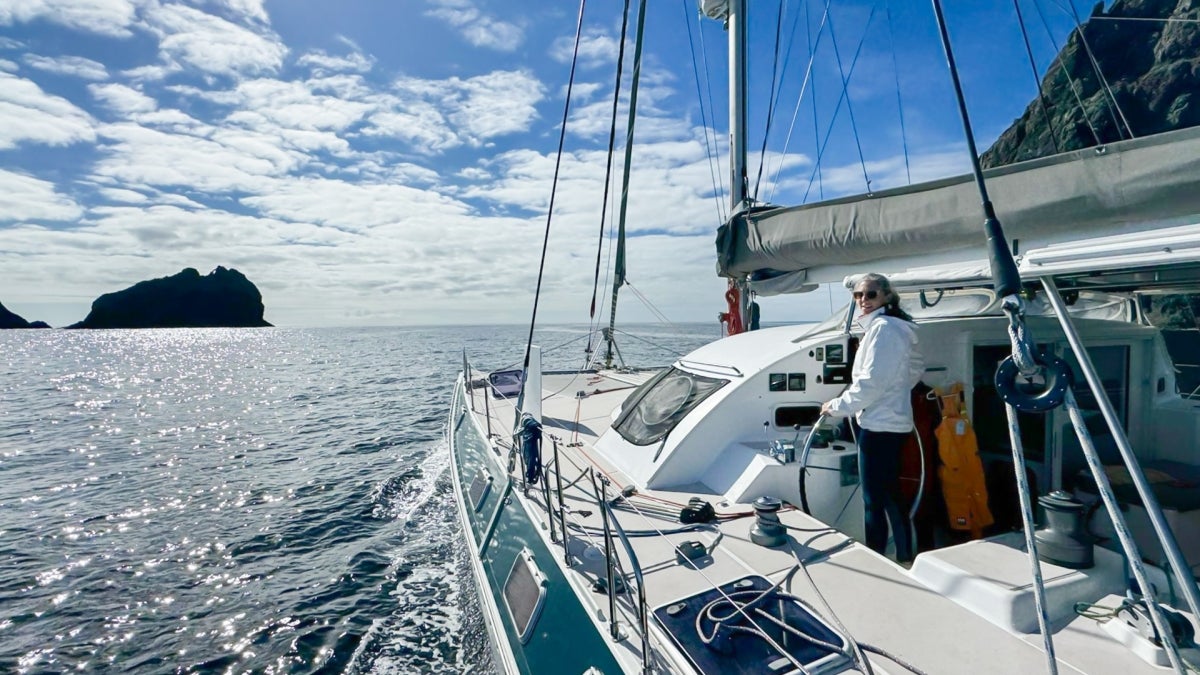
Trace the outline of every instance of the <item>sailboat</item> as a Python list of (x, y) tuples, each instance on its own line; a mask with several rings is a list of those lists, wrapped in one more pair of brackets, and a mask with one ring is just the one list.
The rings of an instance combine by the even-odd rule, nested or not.
[[(977, 444), (950, 458), (950, 440), (916, 430), (911, 514), (931, 528), (910, 564), (864, 546), (857, 446), (853, 430), (822, 418), (820, 407), (848, 385), (859, 339), (853, 305), (818, 324), (741, 331), (695, 350), (661, 369), (542, 372), (539, 347), (529, 344), (522, 368), (488, 373), (464, 358), (449, 410), (447, 436), (466, 546), (498, 668), (507, 673), (1186, 673), (1200, 665), (1195, 643), (1200, 563), (1200, 403), (1184, 390), (1160, 320), (1165, 295), (1197, 292), (1200, 272), (1200, 130), (1173, 131), (985, 171), (979, 166), (964, 105), (961, 110), (974, 161), (971, 175), (797, 207), (775, 208), (752, 203), (745, 192), (743, 92), (746, 0), (705, 0), (702, 11), (727, 25), (731, 54), (733, 215), (718, 234), (718, 267), (730, 280), (730, 325), (750, 327), (750, 295), (809, 290), (831, 281), (851, 287), (866, 267), (886, 272), (921, 331), (925, 385), (952, 437), (972, 427)], [(973, 506), (951, 503), (949, 472), (977, 466)], [(957, 79), (939, 2), (934, 0), (952, 76)]]

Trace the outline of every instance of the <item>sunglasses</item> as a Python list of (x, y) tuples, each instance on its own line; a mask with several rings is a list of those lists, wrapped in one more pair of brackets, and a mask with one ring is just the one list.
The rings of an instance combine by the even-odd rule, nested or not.
[(864, 293), (863, 291), (855, 291), (851, 294), (854, 300), (859, 300), (864, 297), (868, 300), (875, 300), (879, 295), (879, 290), (869, 290)]

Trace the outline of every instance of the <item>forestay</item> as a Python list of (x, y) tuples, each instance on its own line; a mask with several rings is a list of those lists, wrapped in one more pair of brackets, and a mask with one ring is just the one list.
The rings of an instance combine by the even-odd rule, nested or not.
[[(719, 229), (717, 240), (720, 273), (728, 277), (775, 278), (783, 293), (810, 289), (802, 283), (821, 280), (813, 272), (822, 268), (865, 264), (884, 259), (963, 251), (962, 260), (979, 259), (985, 253), (978, 193), (970, 174), (927, 183), (797, 207), (761, 210), (737, 217)], [(1079, 237), (1134, 232), (1183, 222), (1200, 211), (1200, 128), (1192, 128), (1085, 149), (985, 171), (988, 187), (1008, 238), (1024, 248), (1070, 241)]]

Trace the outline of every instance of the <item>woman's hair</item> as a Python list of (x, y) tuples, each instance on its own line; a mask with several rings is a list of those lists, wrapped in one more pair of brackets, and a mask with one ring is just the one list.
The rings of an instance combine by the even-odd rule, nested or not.
[(889, 280), (884, 275), (876, 273), (868, 273), (860, 277), (855, 286), (868, 282), (873, 283), (884, 294), (885, 304), (885, 308), (884, 312), (886, 315), (902, 319), (906, 321), (913, 322), (913, 318), (899, 306), (900, 298), (898, 294), (893, 288)]

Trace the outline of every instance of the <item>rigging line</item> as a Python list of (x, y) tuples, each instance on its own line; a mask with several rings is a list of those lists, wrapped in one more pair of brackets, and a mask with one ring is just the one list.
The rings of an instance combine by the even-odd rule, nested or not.
[(562, 387), (558, 390), (542, 396), (542, 402), (546, 401), (562, 393), (576, 382), (583, 373), (582, 371), (578, 371), (573, 374), (571, 379)]
[(586, 0), (580, 0), (573, 54), (560, 133), (549, 202), (541, 256), (530, 324), (529, 334), (525, 350), (523, 371), (528, 371), (538, 305), (543, 278), (556, 192), (564, 145), (574, 79), (578, 58)]
[[(714, 199), (716, 206), (719, 224), (725, 224), (725, 217), (721, 195), (721, 191), (718, 187), (718, 174), (720, 167), (714, 167), (714, 159), (717, 155), (715, 149), (716, 141), (710, 139), (709, 128), (700, 79), (700, 72), (696, 57), (695, 39), (693, 35), (688, 8), (694, 4), (691, 0), (682, 0), (681, 6), (685, 16), (684, 24), (687, 29), (692, 66), (704, 135), (705, 148), (709, 167)], [(701, 32), (703, 28), (698, 28)]]
[(889, 44), (891, 51), (893, 70), (895, 78), (897, 102), (902, 143), (905, 164), (907, 184), (912, 185), (911, 173), (902, 100), (894, 34), (891, 10), (891, 0), (885, 0), (885, 13), (888, 29)]
[[(638, 94), (642, 61), (644, 30), (647, 0), (640, 0), (635, 35), (634, 55), (625, 145), (621, 195), (619, 209), (617, 249), (610, 307), (609, 335), (615, 326), (619, 288), (626, 283), (625, 235), (631, 167)], [(612, 343), (609, 339), (606, 357), (606, 364), (611, 364)]]
[(633, 285), (627, 281), (627, 285), (637, 298), (641, 300), (644, 305), (654, 314), (655, 318), (661, 322), (666, 324), (671, 325), (669, 319), (656, 307), (651, 303), (649, 302), (648, 298), (637, 289)]
[[(593, 331), (589, 330), (588, 334), (581, 335), (559, 344), (546, 348), (541, 351), (545, 354), (570, 345), (590, 336)], [(510, 369), (519, 364), (519, 362), (515, 362), (504, 365), (496, 370), (505, 370)]]
[(874, 669), (859, 645), (858, 641), (840, 619), (808, 570), (806, 562), (795, 548), (795, 543), (789, 540), (789, 548), (797, 563), (787, 578), (788, 591), (791, 592), (790, 581), (796, 571), (801, 571), (807, 579), (810, 587), (824, 608), (826, 614), (830, 620), (841, 632), (846, 641), (850, 644), (856, 664), (870, 675), (874, 675)]
[(596, 317), (596, 304), (599, 282), (601, 258), (602, 253), (607, 212), (608, 196), (611, 183), (618, 110), (620, 95), (628, 20), (630, 0), (625, 0), (623, 14), (616, 68), (616, 78), (611, 115), (610, 128), (600, 222), (600, 229), (596, 260), (593, 290), (590, 307), (589, 319)]
[(1048, 74), (1056, 62), (1060, 65), (1060, 70), (1066, 78), (1070, 89), (1076, 101), (1082, 117), (1092, 134), (1096, 145), (1103, 145), (1101, 138), (1089, 115), (1078, 90), (1077, 83), (1072, 77), (1065, 63), (1062, 59), (1063, 50), (1059, 46), (1058, 42), (1054, 37), (1053, 32), (1043, 11), (1039, 0), (1033, 0), (1033, 4), (1037, 12), (1048, 37), (1055, 49), (1056, 55), (1047, 68)]
[[(814, 149), (819, 144), (819, 129), (816, 85), (815, 80), (812, 84), (812, 93), (810, 97), (812, 110)], [(819, 45), (820, 31), (818, 31), (817, 44), (813, 44), (811, 33), (811, 25), (808, 19), (807, 8), (808, 7), (806, 2), (806, 33), (809, 45), (810, 58), (815, 57), (815, 49)], [(819, 196), (824, 200), (823, 183), (823, 170), (818, 166), (817, 177)], [(826, 6), (827, 13), (830, 5), (827, 1)]]
[(618, 332), (631, 338), (644, 342), (649, 345), (656, 348), (661, 349), (677, 356), (682, 356), (683, 353), (665, 345), (653, 342), (653, 341), (623, 330), (618, 330)]
[(945, 56), (959, 114), (968, 148), (973, 173), (985, 220), (984, 227), (989, 254), (989, 263), (996, 295), (1008, 299), (1011, 295), (1018, 310), (1023, 306), (1017, 294), (1021, 288), (1021, 280), (1011, 251), (1008, 246), (1001, 223), (996, 216), (993, 205), (989, 197), (963, 91), (956, 64), (943, 10), (941, 0), (932, 0), (939, 35)]
[(1026, 26), (1020, 6), (1019, 0), (1013, 0), (1013, 2), (1035, 84), (1037, 88), (1039, 106), (1050, 132), (1051, 141), (1056, 155), (1062, 152), (1058, 140), (1058, 134), (1046, 103), (1046, 99), (1041, 80), (1038, 73)]
[[(697, 16), (697, 31), (699, 36), (701, 60), (703, 65), (704, 78), (707, 91), (708, 105), (715, 118), (716, 108), (713, 102), (713, 98), (709, 65), (707, 59), (707, 50), (704, 38), (703, 17), (698, 11)], [(721, 153), (716, 153), (717, 181), (722, 193), (726, 192), (726, 187), (723, 182), (724, 171), (721, 161)], [(730, 217), (721, 199), (718, 198), (718, 202), (721, 206), (723, 223)], [(714, 147), (717, 143), (714, 130)]]
[[(608, 287), (613, 269), (612, 260), (615, 246), (613, 241), (616, 235), (612, 228), (608, 229), (608, 243), (605, 264), (604, 287)], [(602, 296), (601, 299), (600, 311), (595, 319), (589, 322), (589, 327), (593, 330), (598, 330), (605, 307), (607, 307), (607, 296)], [(616, 194), (610, 194), (607, 202), (615, 202), (616, 198)], [(610, 159), (610, 163), (615, 160), (615, 157)]]
[[(781, 646), (766, 633), (756, 619), (749, 614), (742, 605), (738, 603), (705, 573), (704, 569), (689, 559), (686, 563), (703, 578), (737, 613), (742, 615), (753, 627), (763, 633), (760, 637), (765, 641), (782, 656), (792, 662), (794, 666), (802, 672), (806, 672), (804, 666), (797, 661), (790, 652)], [(629, 503), (632, 511), (642, 518), (650, 528), (658, 532), (664, 541), (670, 541), (662, 531), (654, 522), (638, 509), (636, 505)], [(771, 588), (776, 588), (782, 584), (785, 579), (782, 579)], [(617, 518), (614, 512), (613, 517)]]
[[(773, 199), (774, 191), (779, 183), (779, 179), (797, 120), (800, 106), (804, 99), (804, 95), (811, 84), (813, 89), (810, 97), (812, 101), (814, 126), (814, 138), (819, 141), (816, 120), (817, 112), (815, 94), (815, 80), (811, 77), (815, 60), (815, 50), (819, 45), (829, 13), (832, 0), (826, 0), (823, 15), (817, 31), (817, 43), (812, 42), (810, 17), (808, 12), (809, 4), (805, 2), (805, 17), (806, 35), (808, 44), (809, 58), (801, 88), (780, 156), (780, 161), (777, 167), (772, 185), (772, 191), (768, 198), (768, 202)], [(793, 35), (796, 30), (793, 25)]]
[[(849, 76), (845, 74), (835, 34), (832, 17), (829, 22), (830, 38), (842, 83), (844, 98), (845, 99), (863, 174), (867, 192), (871, 193), (871, 181), (868, 175), (863, 152), (855, 118), (851, 99), (848, 93)], [(873, 2), (863, 36), (859, 43), (858, 49), (855, 54), (855, 62), (870, 30), (871, 23), (877, 8), (877, 2)]]
[(672, 328), (678, 331), (678, 326), (669, 319), (665, 313), (660, 310), (650, 301), (648, 297), (635, 287), (631, 282), (627, 281), (626, 284), (645, 305), (655, 314), (658, 319)]
[(762, 144), (760, 152), (758, 171), (756, 176), (753, 194), (753, 201), (757, 202), (766, 155), (769, 137), (777, 103), (777, 88), (781, 75), (779, 71), (781, 34), (786, 0), (782, 0), (779, 4), (777, 18), (775, 22), (775, 32), (770, 92), (768, 96), (768, 107)]
[[(842, 91), (834, 108), (833, 116), (824, 138), (819, 147), (815, 165), (812, 173), (802, 201), (806, 203), (811, 190), (812, 184), (820, 168), (824, 153), (832, 134), (835, 123), (842, 104), (847, 97), (847, 88), (843, 86)], [(865, 29), (863, 35), (859, 42), (846, 77), (852, 77), (862, 50), (868, 31)], [(874, 16), (875, 5), (873, 5), (871, 16)]]
[[(1076, 24), (1075, 30), (1079, 36), (1085, 52), (1107, 96), (1108, 107), (1119, 135), (1123, 139), (1125, 135), (1121, 132), (1120, 124), (1124, 123), (1126, 131), (1131, 139), (1136, 137), (1108, 82), (1103, 73), (1086, 37), (1083, 24), (1073, 3), (1070, 3), (1070, 13)], [(1056, 0), (1056, 4), (1062, 9), (1061, 1)], [(1115, 119), (1118, 115), (1120, 120)]]

